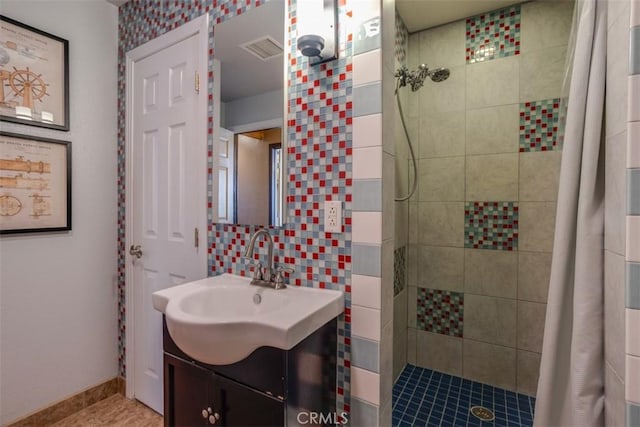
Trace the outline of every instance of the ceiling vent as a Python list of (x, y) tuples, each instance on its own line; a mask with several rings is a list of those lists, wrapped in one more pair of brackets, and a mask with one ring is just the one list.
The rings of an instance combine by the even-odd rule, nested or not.
[(264, 61), (282, 54), (283, 52), (283, 47), (276, 40), (269, 36), (265, 36), (258, 39), (240, 45), (240, 47), (262, 60)]

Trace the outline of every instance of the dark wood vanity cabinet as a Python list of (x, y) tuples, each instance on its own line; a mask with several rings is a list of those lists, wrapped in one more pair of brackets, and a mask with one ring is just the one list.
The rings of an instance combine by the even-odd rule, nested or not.
[(194, 360), (179, 349), (169, 335), (165, 321), (163, 338), (164, 354), (164, 423), (166, 427), (207, 426), (299, 426), (297, 414), (301, 412), (335, 413), (336, 361), (336, 319), (326, 324), (289, 351), (268, 347), (259, 348), (245, 359), (234, 364), (221, 366), (205, 364)]

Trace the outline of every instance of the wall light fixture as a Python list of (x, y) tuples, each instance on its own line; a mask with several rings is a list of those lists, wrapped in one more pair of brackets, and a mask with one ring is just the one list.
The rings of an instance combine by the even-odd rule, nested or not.
[(309, 58), (309, 65), (315, 65), (337, 59), (338, 55), (337, 6), (337, 0), (298, 0), (296, 8), (297, 18), (297, 46), (303, 55)]

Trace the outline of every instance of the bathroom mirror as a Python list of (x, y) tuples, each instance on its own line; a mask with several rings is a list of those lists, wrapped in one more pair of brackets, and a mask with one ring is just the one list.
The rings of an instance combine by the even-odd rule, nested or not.
[(284, 176), (286, 163), (285, 116), (285, 75), (284, 34), (285, 2), (273, 0), (214, 26), (214, 131), (213, 200), (217, 202), (215, 222), (244, 225), (281, 226), (284, 220), (286, 190)]

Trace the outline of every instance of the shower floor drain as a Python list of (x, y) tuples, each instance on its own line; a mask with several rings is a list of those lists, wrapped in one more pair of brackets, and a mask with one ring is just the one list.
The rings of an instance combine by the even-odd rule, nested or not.
[(470, 408), (470, 410), (471, 414), (477, 418), (483, 421), (492, 421), (496, 418), (493, 412), (487, 408), (480, 406), (474, 406)]

